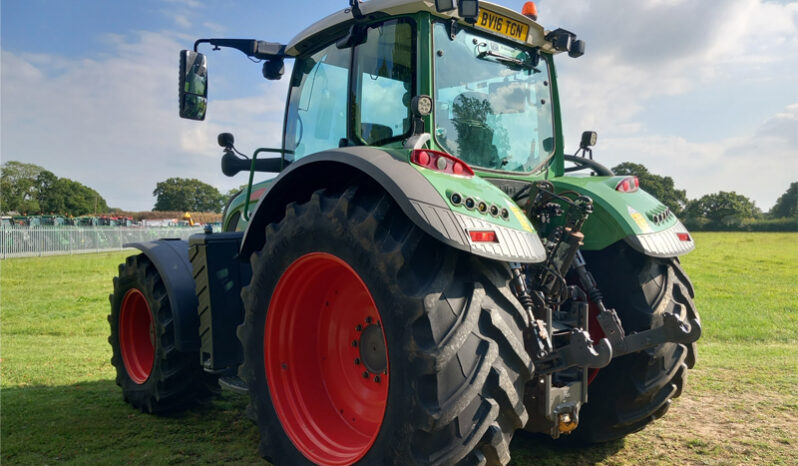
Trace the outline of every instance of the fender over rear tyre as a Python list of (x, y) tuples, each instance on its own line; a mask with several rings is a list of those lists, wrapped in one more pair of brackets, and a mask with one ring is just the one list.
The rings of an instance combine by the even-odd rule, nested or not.
[(111, 304), (111, 312), (108, 318), (111, 330), (109, 341), (113, 352), (111, 361), (117, 372), (116, 383), (122, 388), (124, 400), (144, 412), (154, 413), (179, 409), (207, 396), (217, 390), (216, 377), (206, 373), (201, 369), (198, 352), (182, 352), (177, 350), (174, 344), (174, 327), (172, 311), (162, 277), (148, 258), (143, 254), (127, 257), (127, 261), (119, 266), (119, 275), (113, 279), (114, 291), (109, 297)]
[(284, 219), (267, 227), (264, 249), (252, 256), (253, 280), (241, 293), (247, 310), (244, 323), (237, 329), (246, 355), (239, 374), (247, 382), (260, 433), (260, 454), (277, 465), (318, 464), (505, 464), (510, 460), (508, 446), (514, 431), (525, 424), (528, 416), (522, 398), (524, 384), (531, 376), (532, 364), (523, 347), (524, 314), (507, 286), (509, 273), (505, 265), (482, 260), (443, 245), (418, 230), (380, 189), (360, 186), (339, 190), (318, 190), (305, 202), (288, 204)]
[[(654, 348), (614, 359), (609, 366), (600, 370), (589, 387), (587, 404), (581, 410), (579, 426), (573, 435), (577, 440), (592, 443), (614, 440), (638, 431), (667, 412), (672, 400), (680, 395), (686, 382), (687, 372), (696, 363), (696, 344), (665, 343)], [(693, 300), (695, 289), (676, 258), (662, 259), (645, 256), (633, 250), (622, 241), (600, 251), (584, 252), (588, 268), (594, 276), (603, 295), (607, 307), (615, 309), (620, 317), (626, 333), (639, 332), (660, 325), (663, 313), (672, 312), (687, 320), (699, 317)]]

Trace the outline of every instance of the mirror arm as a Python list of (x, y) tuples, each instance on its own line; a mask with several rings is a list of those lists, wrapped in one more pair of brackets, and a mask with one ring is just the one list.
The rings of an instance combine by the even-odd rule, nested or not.
[(198, 39), (194, 44), (194, 52), (198, 51), (199, 44), (207, 43), (213, 46), (213, 50), (218, 50), (222, 47), (231, 48), (238, 50), (251, 58), (266, 60), (286, 57), (286, 45), (278, 43), (262, 41), (251, 39), (234, 39), (213, 38), (209, 39)]

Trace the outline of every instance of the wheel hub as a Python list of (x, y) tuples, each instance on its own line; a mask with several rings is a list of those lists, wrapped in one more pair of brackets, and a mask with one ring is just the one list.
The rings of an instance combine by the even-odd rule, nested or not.
[(364, 328), (359, 339), (360, 358), (366, 369), (372, 374), (383, 374), (387, 367), (387, 356), (384, 338), (382, 330), (379, 324), (370, 324)]

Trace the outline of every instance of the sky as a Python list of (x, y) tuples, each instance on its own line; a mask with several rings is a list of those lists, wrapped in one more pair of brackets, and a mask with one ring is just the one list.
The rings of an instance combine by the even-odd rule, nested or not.
[[(288, 80), (265, 81), (259, 66), (231, 48), (208, 53), (210, 99), (208, 117), (203, 123), (178, 118), (177, 73), (179, 49), (191, 48), (197, 38), (215, 37), (250, 38), (285, 43), (306, 26), (348, 5), (347, 0), (242, 1), (157, 0), (119, 1), (95, 0), (3, 0), (0, 4), (0, 160), (33, 163), (96, 189), (111, 206), (133, 211), (153, 209), (155, 184), (170, 177), (198, 178), (224, 192), (247, 182), (245, 173), (229, 179), (220, 172), (221, 151), (215, 135), (226, 130), (235, 134), (237, 149), (249, 154), (258, 147), (279, 147)], [(567, 153), (574, 153), (583, 129), (599, 132), (594, 158), (608, 167), (627, 161), (644, 164), (653, 173), (672, 177), (691, 199), (720, 190), (746, 195), (766, 211), (798, 176), (798, 1), (750, 0), (545, 0), (538, 2), (539, 20), (548, 30), (563, 26), (587, 42), (586, 55), (576, 60), (560, 54), (557, 60)], [(520, 11), (524, 1), (497, 0), (503, 5)]]

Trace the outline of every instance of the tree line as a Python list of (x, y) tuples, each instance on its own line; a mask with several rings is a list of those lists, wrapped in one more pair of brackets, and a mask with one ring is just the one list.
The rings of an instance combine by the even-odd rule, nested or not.
[(700, 230), (736, 230), (781, 231), (786, 230), (795, 231), (798, 227), (798, 182), (792, 182), (788, 188), (778, 199), (769, 212), (764, 212), (756, 206), (754, 202), (745, 196), (732, 191), (721, 191), (703, 196), (697, 199), (688, 200), (685, 190), (676, 189), (673, 178), (652, 173), (643, 165), (630, 162), (626, 162), (611, 168), (616, 175), (633, 175), (638, 177), (641, 188), (662, 202), (682, 220), (689, 229)]
[(67, 178), (61, 178), (40, 166), (13, 161), (8, 161), (2, 165), (2, 174), (0, 174), (0, 208), (4, 213), (15, 212), (22, 214), (51, 213), (60, 215), (75, 216), (108, 212), (109, 208), (105, 200), (97, 191), (78, 182)]
[[(626, 162), (611, 168), (618, 175), (633, 175), (638, 177), (641, 188), (665, 204), (692, 229), (727, 230), (742, 229), (765, 230), (798, 230), (798, 182), (793, 182), (768, 212), (763, 212), (746, 196), (732, 192), (723, 191), (705, 195), (697, 199), (688, 199), (685, 190), (676, 188), (673, 178), (652, 173), (642, 164)], [(78, 182), (65, 178), (60, 178), (40, 166), (13, 161), (3, 163), (0, 179), (0, 211), (32, 214), (43, 213), (77, 216), (94, 213), (107, 213), (116, 209), (109, 209), (105, 199), (92, 189)], [(153, 194), (157, 199), (152, 211), (221, 212), (226, 200), (241, 189), (234, 189), (223, 195), (218, 189), (197, 179), (172, 177), (156, 184)]]

